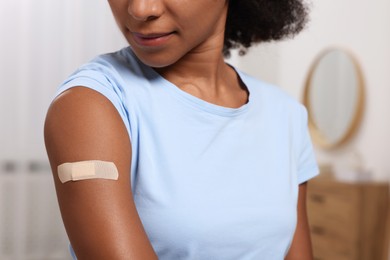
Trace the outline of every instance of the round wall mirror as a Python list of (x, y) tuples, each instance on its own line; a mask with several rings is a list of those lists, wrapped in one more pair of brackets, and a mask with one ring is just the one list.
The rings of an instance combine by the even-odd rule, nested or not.
[(363, 109), (364, 97), (364, 92), (363, 79), (360, 67), (355, 58), (349, 52), (339, 49), (327, 49), (316, 58), (310, 69), (307, 79), (304, 94), (304, 103), (308, 110), (309, 120), (309, 127), (314, 143), (323, 148), (334, 148), (347, 141), (356, 129), (360, 121)]

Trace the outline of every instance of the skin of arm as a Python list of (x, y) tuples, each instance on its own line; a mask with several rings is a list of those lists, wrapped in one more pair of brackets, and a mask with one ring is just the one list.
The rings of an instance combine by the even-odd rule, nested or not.
[[(130, 179), (131, 159), (131, 143), (125, 126), (118, 112), (109, 100), (99, 93), (84, 87), (75, 87), (66, 91), (56, 98), (49, 109), (45, 124), (45, 143), (53, 173), (57, 196), (64, 224), (70, 241), (78, 259), (136, 259), (148, 260), (157, 258), (144, 230), (136, 209), (132, 196)], [(87, 160), (98, 160), (114, 162), (117, 167), (119, 174), (118, 180), (92, 179), (72, 182), (60, 183), (57, 172), (57, 166), (66, 162), (77, 162)]]
[(308, 221), (306, 203), (306, 198), (307, 182), (306, 182), (299, 185), (298, 206), (297, 205), (298, 217), (297, 226), (290, 249), (285, 259), (286, 260), (313, 260), (312, 246), (311, 244), (310, 231)]

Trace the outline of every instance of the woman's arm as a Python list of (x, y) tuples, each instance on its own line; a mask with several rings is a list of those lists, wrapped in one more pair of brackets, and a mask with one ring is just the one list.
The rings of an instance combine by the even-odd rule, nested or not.
[[(133, 200), (130, 181), (131, 155), (131, 146), (126, 128), (118, 112), (109, 100), (99, 93), (84, 87), (76, 87), (66, 91), (55, 100), (49, 109), (45, 125), (45, 142), (54, 177), (57, 194), (63, 220), (67, 233), (78, 259), (157, 259), (140, 220)], [(66, 162), (77, 162), (86, 160), (99, 160), (113, 162), (117, 167), (119, 174), (119, 180), (93, 179), (61, 183), (58, 177), (57, 166)]]
[(306, 202), (306, 196), (307, 182), (306, 182), (299, 185), (298, 206), (298, 218), (296, 230), (294, 236), (293, 241), (288, 254), (285, 260), (312, 260), (313, 256), (310, 236), (310, 232), (307, 215)]

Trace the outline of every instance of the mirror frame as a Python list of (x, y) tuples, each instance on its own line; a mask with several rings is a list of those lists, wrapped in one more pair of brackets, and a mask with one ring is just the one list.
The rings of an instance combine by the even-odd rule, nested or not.
[[(311, 136), (313, 139), (314, 144), (324, 149), (333, 149), (339, 147), (343, 144), (350, 140), (353, 135), (356, 131), (362, 118), (365, 100), (365, 85), (362, 70), (358, 61), (354, 55), (350, 51), (343, 48), (337, 47), (329, 47), (320, 52), (315, 58), (310, 67), (306, 79), (303, 96), (303, 103), (306, 107), (308, 112), (308, 125)], [(331, 142), (322, 134), (321, 130), (317, 127), (313, 118), (313, 114), (312, 109), (310, 103), (311, 85), (313, 76), (322, 58), (326, 55), (333, 51), (341, 51), (345, 53), (351, 60), (355, 68), (357, 79), (358, 84), (357, 88), (358, 93), (357, 104), (353, 117), (347, 129), (336, 142)]]

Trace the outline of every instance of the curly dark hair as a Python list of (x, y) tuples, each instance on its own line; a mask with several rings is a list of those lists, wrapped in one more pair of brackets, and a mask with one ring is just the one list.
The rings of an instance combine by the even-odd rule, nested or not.
[(244, 55), (247, 49), (255, 43), (273, 41), (293, 37), (303, 29), (308, 20), (308, 5), (302, 0), (229, 0), (229, 7), (225, 31), (225, 36), (223, 54), (228, 57), (231, 49), (240, 48), (240, 55)]

